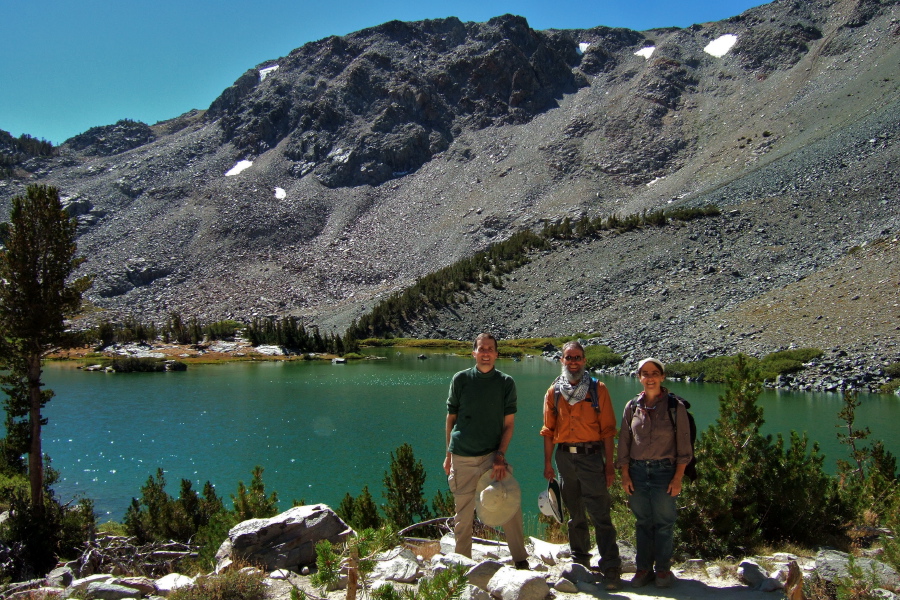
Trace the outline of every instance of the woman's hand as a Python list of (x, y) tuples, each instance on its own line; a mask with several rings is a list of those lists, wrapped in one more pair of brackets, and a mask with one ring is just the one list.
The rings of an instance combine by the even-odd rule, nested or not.
[(682, 489), (682, 476), (676, 473), (676, 474), (670, 482), (667, 489), (667, 493), (673, 497), (677, 497)]

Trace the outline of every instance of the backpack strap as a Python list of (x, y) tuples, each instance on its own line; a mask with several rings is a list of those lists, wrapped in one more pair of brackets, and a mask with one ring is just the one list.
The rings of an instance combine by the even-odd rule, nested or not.
[[(589, 396), (591, 400), (591, 405), (598, 414), (600, 413), (599, 402), (599, 398), (597, 390), (598, 382), (595, 378), (589, 376), (590, 383), (589, 384)], [(554, 414), (558, 415), (558, 409), (561, 393), (558, 381), (555, 381), (553, 386), (554, 392)]]
[[(623, 412), (623, 421), (626, 421), (629, 429), (633, 433), (632, 425), (632, 421), (636, 405), (637, 397), (631, 399), (626, 403), (625, 408)], [(629, 416), (629, 409), (631, 414)]]
[(677, 420), (676, 416), (679, 400), (677, 396), (671, 392), (669, 392), (668, 399), (668, 412), (670, 419), (671, 423), (677, 436)]

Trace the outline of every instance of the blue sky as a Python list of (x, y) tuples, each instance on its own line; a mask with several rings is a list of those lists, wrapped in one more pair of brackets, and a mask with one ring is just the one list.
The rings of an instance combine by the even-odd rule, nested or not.
[(526, 0), (522, 1), (448, 0), (443, 1), (349, 0), (330, 2), (247, 0), (191, 1), (187, 0), (0, 0), (3, 29), (0, 40), (0, 128), (18, 136), (24, 133), (58, 143), (93, 126), (111, 124), (124, 117), (152, 124), (181, 114), (193, 108), (204, 109), (248, 68), (285, 55), (306, 43), (332, 35), (342, 35), (394, 19), (406, 21), (455, 16), (464, 21), (484, 21), (507, 12), (524, 16), (534, 29), (588, 28), (601, 25), (641, 30), (722, 20), (762, 3), (756, 0)]

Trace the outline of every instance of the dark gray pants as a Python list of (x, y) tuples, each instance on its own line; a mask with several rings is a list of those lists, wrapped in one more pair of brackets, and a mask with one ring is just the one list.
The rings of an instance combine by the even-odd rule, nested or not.
[(600, 556), (599, 567), (602, 571), (615, 567), (620, 567), (621, 561), (616, 540), (616, 530), (612, 523), (610, 513), (611, 499), (606, 483), (603, 452), (591, 454), (574, 454), (558, 449), (555, 454), (557, 467), (560, 477), (562, 499), (569, 513), (568, 535), (574, 561), (587, 564), (590, 558), (590, 540), (589, 527), (585, 512), (594, 526)]

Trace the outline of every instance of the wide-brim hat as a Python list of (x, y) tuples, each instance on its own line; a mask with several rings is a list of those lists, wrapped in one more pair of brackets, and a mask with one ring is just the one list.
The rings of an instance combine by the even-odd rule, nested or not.
[(509, 472), (501, 481), (494, 480), (492, 476), (492, 470), (488, 470), (479, 478), (476, 488), (476, 511), (481, 522), (492, 527), (501, 526), (512, 518), (520, 507), (521, 503), (521, 492), (519, 484)]
[(562, 523), (563, 517), (562, 515), (561, 492), (559, 484), (556, 479), (550, 479), (548, 485), (549, 504), (553, 512), (553, 515), (557, 522)]

